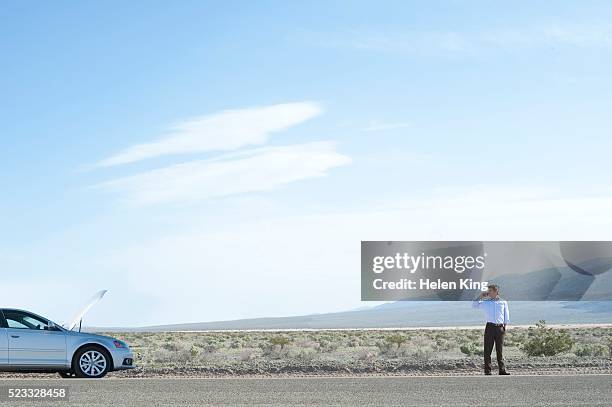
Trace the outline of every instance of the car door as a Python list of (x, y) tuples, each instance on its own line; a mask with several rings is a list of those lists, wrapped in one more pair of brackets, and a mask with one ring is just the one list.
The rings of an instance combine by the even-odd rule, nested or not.
[(8, 336), (6, 326), (6, 322), (3, 317), (2, 311), (0, 309), (0, 367), (8, 365)]
[(38, 316), (24, 311), (16, 310), (4, 310), (4, 315), (8, 328), (6, 328), (8, 339), (8, 358), (9, 366), (64, 366), (66, 362), (66, 342), (65, 333), (59, 329), (50, 327), (49, 321)]

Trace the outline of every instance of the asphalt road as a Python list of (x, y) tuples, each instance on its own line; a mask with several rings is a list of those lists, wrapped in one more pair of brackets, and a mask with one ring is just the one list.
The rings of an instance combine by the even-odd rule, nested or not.
[(612, 406), (612, 375), (594, 375), (589, 376), (532, 376), (486, 377), (482, 376), (460, 377), (372, 377), (340, 378), (240, 379), (125, 379), (85, 380), (0, 380), (0, 387), (6, 395), (6, 387), (20, 387), (33, 386), (42, 387), (69, 386), (69, 401), (40, 402), (0, 399), (0, 405), (30, 407), (39, 405), (62, 406), (173, 406), (231, 405), (266, 406), (310, 405), (443, 406)]

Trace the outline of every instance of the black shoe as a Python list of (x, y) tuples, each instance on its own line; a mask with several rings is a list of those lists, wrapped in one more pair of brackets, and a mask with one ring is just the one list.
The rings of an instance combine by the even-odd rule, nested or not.
[(483, 374), (488, 375), (492, 375), (492, 373), (490, 372), (486, 372)]
[(499, 372), (499, 375), (509, 375), (511, 374), (505, 371), (502, 372)]

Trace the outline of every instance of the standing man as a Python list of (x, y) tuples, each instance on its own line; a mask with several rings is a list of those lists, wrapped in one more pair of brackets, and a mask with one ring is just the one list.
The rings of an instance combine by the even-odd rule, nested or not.
[(498, 286), (494, 284), (490, 284), (486, 293), (482, 292), (477, 299), (473, 301), (473, 308), (484, 309), (485, 313), (486, 325), (484, 335), (484, 367), (485, 375), (491, 375), (491, 354), (493, 349), (493, 345), (495, 345), (499, 371), (499, 375), (510, 375), (506, 372), (505, 363), (503, 357), (503, 342), (507, 325), (509, 321), (509, 311), (507, 302), (499, 297), (499, 290)]

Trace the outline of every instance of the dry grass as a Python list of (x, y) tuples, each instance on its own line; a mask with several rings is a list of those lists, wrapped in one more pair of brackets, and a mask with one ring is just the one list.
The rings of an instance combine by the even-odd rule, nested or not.
[[(346, 366), (357, 364), (391, 361), (431, 363), (437, 361), (451, 362), (480, 361), (482, 353), (482, 330), (438, 330), (404, 331), (383, 330), (351, 331), (231, 332), (121, 333), (109, 333), (128, 342), (135, 353), (137, 365), (144, 368), (203, 367), (210, 369), (236, 367), (247, 364), (278, 363), (300, 364), (329, 363)], [(538, 359), (552, 362), (559, 360), (578, 360), (586, 358), (595, 358), (608, 360), (612, 358), (612, 328), (576, 328), (567, 330), (575, 342), (574, 348), (560, 355)], [(516, 360), (534, 360), (525, 355), (522, 346), (531, 334), (526, 328), (515, 328), (508, 331), (505, 343), (505, 357)]]

